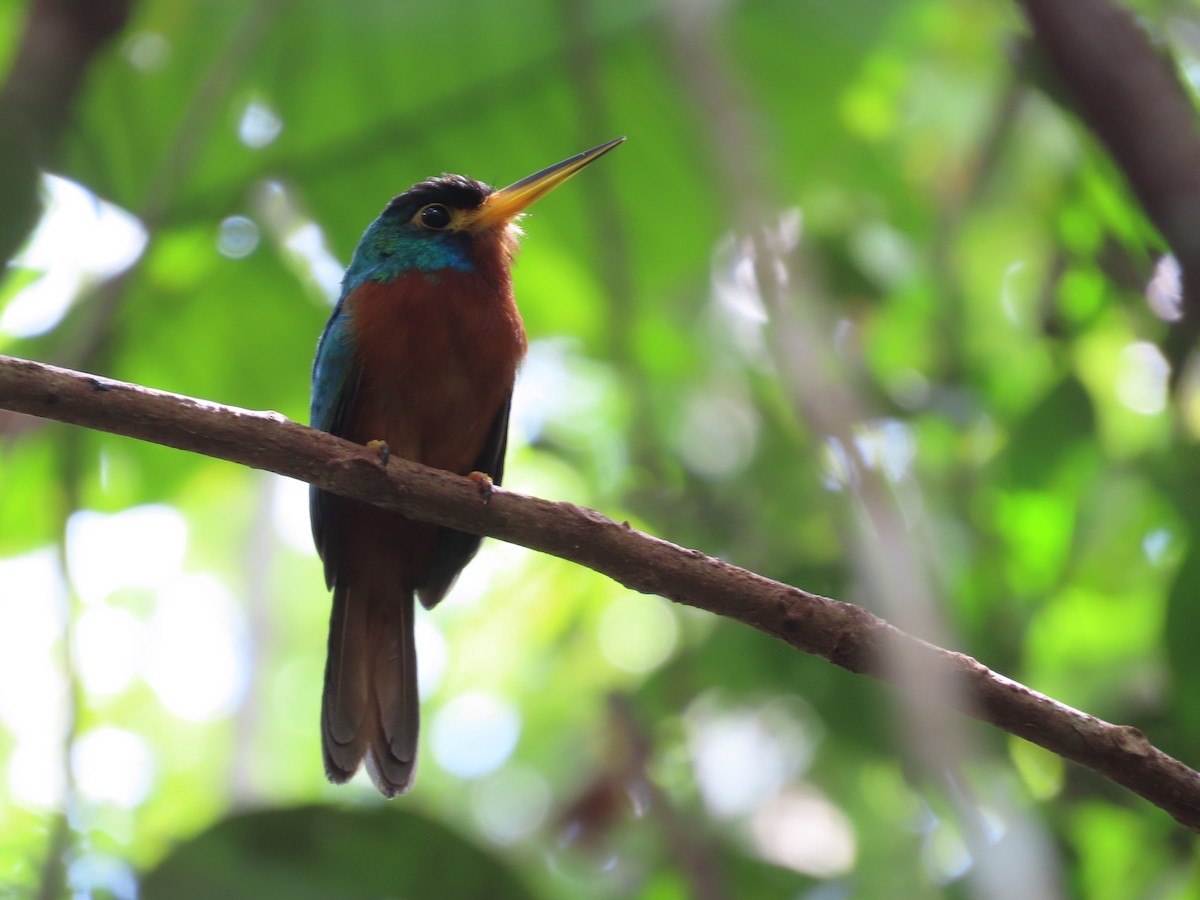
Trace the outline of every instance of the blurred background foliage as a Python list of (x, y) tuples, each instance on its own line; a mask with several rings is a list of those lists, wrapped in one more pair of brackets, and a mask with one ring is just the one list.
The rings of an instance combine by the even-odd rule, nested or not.
[[(1060, 700), (1144, 730), (1163, 749), (1195, 764), (1200, 747), (1197, 578), (1200, 519), (1194, 390), (1169, 396), (1160, 344), (1173, 300), (1162, 246), (1111, 164), (1036, 72), (1014, 7), (982, 0), (792, 0), (394, 3), (315, 0), (139, 0), (129, 23), (94, 61), (43, 187), (44, 217), (0, 286), (0, 351), (306, 421), (310, 359), (346, 261), (363, 229), (392, 195), (428, 175), (452, 170), (502, 184), (621, 133), (629, 143), (536, 207), (514, 276), (532, 344), (516, 400), (509, 487), (587, 506), (791, 584), (872, 607)], [(592, 572), (491, 541), (443, 606), (420, 622), (424, 758), (414, 793), (384, 805), (363, 780), (335, 789), (322, 778), (317, 722), (328, 600), (308, 536), (304, 486), (235, 466), (116, 437), (10, 416), (0, 425), (0, 896), (153, 897), (890, 897), (1009, 896), (1028, 871), (1047, 896), (1188, 897), (1200, 890), (1194, 845), (1164, 813), (1039, 749), (966, 721), (956, 724), (971, 754), (948, 772), (928, 767), (889, 691), (729, 622), (625, 591)], [(1200, 73), (1200, 9), (1183, 1), (1133, 3), (1189, 79)], [(904, 549), (937, 622), (904, 621), (907, 581), (866, 577), (882, 551)], [(904, 520), (907, 544), (875, 531), (848, 459), (882, 482)], [(12, 63), (28, 10), (0, 4), (0, 63)], [(773, 302), (764, 296), (763, 271), (788, 275)]]

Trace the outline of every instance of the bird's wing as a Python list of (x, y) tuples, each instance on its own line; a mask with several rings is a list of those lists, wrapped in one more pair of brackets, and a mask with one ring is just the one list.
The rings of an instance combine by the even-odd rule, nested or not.
[(345, 311), (345, 297), (335, 308), (319, 340), (312, 370), (312, 388), (310, 418), (312, 427), (335, 434), (340, 434), (339, 427), (344, 425), (345, 414), (357, 388), (355, 374), (356, 366), (352, 347), (349, 315)]
[[(319, 341), (313, 368), (310, 419), (312, 427), (340, 436), (344, 435), (348, 417), (359, 387), (358, 371), (350, 341), (349, 320), (343, 311), (344, 303), (339, 301)], [(332, 588), (336, 580), (339, 560), (335, 541), (329, 541), (330, 524), (341, 501), (335, 496), (310, 486), (310, 516), (315, 545), (324, 563), (327, 586)]]
[[(438, 533), (438, 543), (425, 584), (417, 590), (418, 597), (425, 608), (431, 609), (445, 596), (461, 571), (476, 553), (482, 540), (480, 536), (443, 528)], [(473, 466), (473, 470), (488, 474), (497, 486), (503, 479), (512, 393), (510, 389), (493, 421), (484, 445)]]

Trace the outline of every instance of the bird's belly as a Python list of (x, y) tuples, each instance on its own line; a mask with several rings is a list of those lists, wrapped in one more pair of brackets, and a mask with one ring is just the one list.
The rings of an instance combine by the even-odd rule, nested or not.
[(515, 373), (496, 373), (488, 380), (473, 378), (456, 360), (441, 358), (435, 374), (398, 380), (382, 399), (379, 424), (383, 438), (398, 455), (438, 468), (462, 474), (470, 471), (483, 447), (492, 423), (499, 411)]
[(402, 303), (363, 303), (358, 311), (361, 376), (348, 438), (361, 442), (384, 439), (396, 455), (460, 474), (470, 471), (483, 448), (493, 422), (510, 394), (524, 346), (519, 318), (514, 322), (504, 304), (475, 304), (469, 309), (456, 307), (451, 296), (425, 298), (410, 292)]

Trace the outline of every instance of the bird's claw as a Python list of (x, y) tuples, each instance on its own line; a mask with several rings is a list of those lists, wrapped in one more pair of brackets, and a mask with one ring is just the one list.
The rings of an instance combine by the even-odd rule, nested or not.
[(494, 487), (494, 481), (488, 474), (480, 471), (472, 471), (466, 477), (476, 484), (477, 489), (485, 504), (490, 500)]
[(386, 468), (390, 459), (390, 448), (386, 441), (382, 440), (371, 440), (366, 445), (370, 450), (374, 451), (378, 454), (381, 464)]

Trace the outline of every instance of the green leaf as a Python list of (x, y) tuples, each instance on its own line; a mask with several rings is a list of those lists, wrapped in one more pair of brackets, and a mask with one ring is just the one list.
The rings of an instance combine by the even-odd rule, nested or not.
[(447, 827), (421, 815), (392, 806), (385, 808), (341, 808), (309, 806), (238, 814), (223, 820), (176, 848), (144, 877), (140, 895), (147, 900), (271, 900), (277, 898), (291, 900), (381, 900), (385, 898), (437, 896), (453, 897), (528, 898), (531, 892), (504, 862)]

